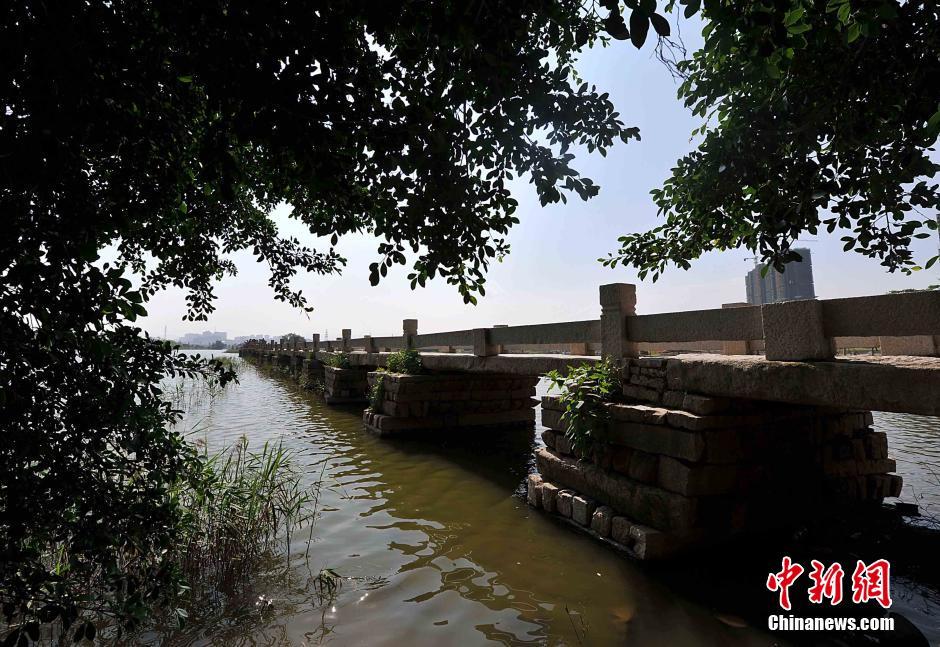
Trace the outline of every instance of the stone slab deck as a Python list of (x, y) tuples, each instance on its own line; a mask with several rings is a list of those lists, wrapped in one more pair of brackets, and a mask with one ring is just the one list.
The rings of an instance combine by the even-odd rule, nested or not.
[(699, 354), (677, 356), (666, 361), (666, 379), (670, 389), (728, 397), (866, 410), (885, 411), (940, 416), (940, 358), (905, 356), (840, 358), (833, 361), (805, 362), (769, 361), (759, 356), (730, 356)]

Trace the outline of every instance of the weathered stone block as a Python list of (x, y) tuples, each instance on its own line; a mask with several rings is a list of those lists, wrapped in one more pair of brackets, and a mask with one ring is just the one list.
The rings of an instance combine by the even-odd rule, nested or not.
[(590, 524), (592, 530), (602, 537), (609, 537), (611, 530), (611, 522), (614, 513), (613, 509), (608, 506), (600, 506), (593, 513)]
[(756, 415), (698, 415), (685, 411), (669, 411), (667, 417), (667, 424), (674, 427), (695, 431), (757, 425), (767, 421), (766, 416)]
[(634, 540), (630, 533), (631, 525), (630, 520), (623, 516), (618, 515), (614, 515), (611, 520), (611, 527), (610, 538), (627, 548), (631, 548)]
[(713, 415), (730, 411), (733, 407), (733, 401), (726, 398), (719, 398), (689, 393), (685, 393), (681, 406), (681, 409), (697, 415)]
[(542, 430), (541, 437), (546, 446), (550, 448), (555, 448), (555, 432), (549, 429)]
[(662, 394), (662, 402), (664, 406), (670, 409), (681, 409), (683, 405), (686, 393), (682, 391), (668, 390)]
[(565, 455), (570, 455), (572, 452), (572, 450), (569, 439), (563, 434), (560, 433), (555, 436), (555, 448), (558, 453)]
[(569, 490), (559, 490), (556, 494), (556, 509), (559, 515), (568, 518), (572, 517), (572, 500), (574, 493)]
[(530, 506), (537, 507), (541, 506), (541, 496), (542, 478), (537, 474), (530, 474), (527, 478), (527, 501)]
[(564, 408), (559, 397), (557, 396), (543, 396), (541, 400), (541, 405), (543, 410), (550, 410), (563, 411)]
[(613, 422), (602, 436), (612, 444), (623, 445), (653, 454), (663, 454), (691, 461), (701, 460), (705, 450), (705, 441), (702, 434), (673, 428), (668, 426), (618, 422)]
[(625, 398), (632, 400), (636, 400), (656, 403), (660, 402), (660, 392), (650, 388), (629, 384), (624, 384), (622, 391)]
[(896, 337), (884, 336), (880, 337), (881, 355), (888, 356), (906, 355), (909, 356), (933, 356), (940, 353), (940, 348), (938, 348), (936, 337), (929, 335), (920, 335), (916, 336)]
[(867, 458), (876, 460), (887, 458), (888, 447), (887, 434), (882, 432), (872, 432), (864, 437), (863, 441), (865, 445)]
[(594, 446), (591, 457), (594, 463), (603, 469), (607, 470), (611, 469), (612, 458), (610, 448), (612, 446), (600, 443), (599, 443)]
[(541, 501), (541, 505), (544, 510), (551, 513), (556, 511), (556, 504), (559, 488), (555, 485), (551, 483), (543, 481), (540, 491)]
[(666, 364), (666, 358), (658, 357), (639, 357), (630, 360), (630, 365), (640, 368), (664, 369)]
[(656, 455), (641, 451), (634, 451), (630, 461), (628, 472), (628, 476), (633, 479), (645, 483), (656, 483), (658, 474), (658, 456)]
[(721, 352), (726, 355), (746, 355), (750, 353), (750, 344), (746, 341), (723, 341)]
[(611, 467), (612, 469), (625, 475), (629, 474), (629, 467), (634, 449), (620, 445), (610, 445)]
[(660, 392), (665, 389), (665, 379), (661, 377), (653, 377), (646, 375), (639, 375), (630, 377), (630, 384), (651, 389), (655, 391)]
[(631, 524), (629, 533), (633, 540), (632, 551), (638, 559), (647, 560), (660, 559), (671, 556), (697, 541), (699, 537), (680, 538), (665, 532), (637, 524)]
[(567, 428), (562, 419), (562, 412), (555, 410), (548, 410), (543, 408), (541, 413), (542, 417), (542, 423), (544, 426), (557, 431), (563, 431)]
[(571, 498), (572, 508), (572, 519), (581, 525), (586, 526), (590, 525), (597, 504), (592, 500), (580, 494), (576, 494)]
[(761, 312), (765, 342), (765, 355), (767, 360), (794, 361), (829, 360), (833, 358), (832, 341), (826, 337), (821, 301), (812, 300), (797, 300), (761, 305)]
[(647, 424), (665, 424), (668, 411), (666, 409), (642, 404), (609, 404), (608, 409), (612, 419), (627, 422), (633, 422)]
[(658, 484), (665, 489), (687, 496), (709, 496), (729, 493), (735, 490), (741, 477), (740, 468), (734, 465), (712, 465), (708, 464), (694, 465), (666, 456), (661, 456), (658, 462)]

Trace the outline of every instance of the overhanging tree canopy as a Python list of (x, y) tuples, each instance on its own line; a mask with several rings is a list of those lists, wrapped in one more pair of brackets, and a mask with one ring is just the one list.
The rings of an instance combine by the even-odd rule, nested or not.
[[(516, 220), (507, 180), (528, 175), (544, 203), (558, 200), (567, 192), (587, 199), (599, 189), (572, 167), (571, 145), (602, 149), (638, 134), (624, 125), (605, 94), (574, 79), (571, 57), (598, 35), (598, 18), (573, 0), (495, 2), (182, 2), (41, 3), (18, 0), (0, 7), (0, 205), (4, 226), (0, 244), (0, 397), (4, 416), (0, 461), (0, 597), (5, 618), (74, 621), (81, 610), (116, 613), (125, 621), (139, 619), (176, 584), (164, 552), (171, 548), (181, 513), (166, 492), (189, 473), (194, 454), (170, 426), (178, 414), (163, 400), (159, 382), (165, 374), (209, 374), (220, 367), (173, 353), (169, 345), (144, 336), (133, 324), (154, 292), (170, 284), (187, 289), (190, 319), (203, 319), (212, 311), (213, 281), (236, 270), (225, 255), (244, 248), (269, 265), (276, 298), (307, 308), (303, 294), (290, 283), (298, 271), (335, 273), (343, 262), (330, 245), (314, 250), (279, 236), (268, 212), (283, 202), (312, 232), (333, 242), (346, 233), (370, 232), (382, 239), (372, 274), (376, 283), (393, 263), (413, 262), (413, 285), (441, 274), (470, 302), (482, 293), (486, 263), (507, 251), (504, 235)], [(116, 244), (118, 261), (107, 267), (98, 260), (98, 251)], [(139, 290), (128, 279), (133, 272), (143, 277)]]
[[(621, 249), (601, 261), (609, 265), (628, 264), (656, 279), (670, 263), (685, 268), (705, 251), (746, 247), (778, 269), (799, 256), (790, 246), (803, 232), (845, 230), (845, 248), (879, 260), (888, 271), (909, 271), (919, 268), (910, 247), (912, 239), (936, 236), (940, 192), (935, 179), (940, 167), (932, 154), (940, 129), (940, 6), (936, 1), (858, 0), (684, 0), (686, 16), (700, 11), (705, 23), (705, 46), (676, 68), (685, 77), (678, 94), (696, 114), (706, 119), (699, 147), (679, 160), (670, 177), (652, 195), (666, 221), (651, 231), (624, 235)], [(920, 259), (928, 268), (938, 259)], [(639, 2), (649, 10), (656, 2)]]

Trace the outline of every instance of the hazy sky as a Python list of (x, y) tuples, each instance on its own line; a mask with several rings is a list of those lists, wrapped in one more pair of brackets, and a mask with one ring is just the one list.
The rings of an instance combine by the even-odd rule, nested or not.
[[(616, 145), (606, 156), (581, 154), (575, 167), (601, 185), (600, 195), (585, 203), (573, 195), (567, 203), (540, 208), (534, 190), (524, 181), (513, 186), (521, 222), (509, 235), (512, 253), (502, 264), (494, 264), (488, 276), (486, 295), (477, 306), (464, 305), (456, 290), (439, 280), (413, 292), (405, 278), (408, 267), (397, 266), (377, 288), (368, 284), (368, 264), (377, 259), (375, 239), (364, 236), (346, 236), (337, 248), (350, 262), (341, 277), (299, 276), (296, 281), (316, 309), (309, 316), (274, 300), (267, 284), (267, 271), (247, 253), (233, 256), (240, 273), (218, 285), (217, 310), (207, 322), (182, 322), (185, 306), (182, 291), (173, 290), (157, 295), (147, 306), (150, 314), (141, 324), (152, 334), (174, 337), (207, 329), (227, 331), (230, 337), (247, 334), (326, 333), (335, 338), (342, 328), (351, 328), (353, 336), (400, 334), (402, 318), (418, 318), (420, 333), (504, 324), (519, 324), (588, 319), (599, 316), (598, 285), (615, 282), (637, 283), (639, 314), (720, 307), (723, 302), (745, 301), (744, 275), (754, 264), (745, 250), (709, 254), (694, 263), (690, 272), (672, 268), (656, 283), (638, 281), (633, 270), (603, 268), (596, 259), (617, 248), (617, 237), (628, 232), (646, 230), (659, 221), (648, 191), (662, 183), (676, 159), (691, 149), (690, 132), (699, 124), (676, 98), (676, 83), (648, 46), (640, 52), (620, 41), (607, 49), (598, 48), (584, 55), (578, 67), (583, 77), (608, 92), (627, 124), (641, 127), (642, 141)], [(923, 287), (938, 280), (938, 270), (908, 276), (886, 273), (876, 261), (842, 252), (839, 231), (799, 243), (812, 250), (816, 293), (821, 298), (880, 294), (892, 289)], [(289, 217), (286, 206), (273, 214), (284, 235), (294, 235), (314, 247), (326, 248)], [(938, 240), (914, 241), (919, 262), (936, 253)], [(696, 45), (698, 35), (685, 33), (686, 43)]]

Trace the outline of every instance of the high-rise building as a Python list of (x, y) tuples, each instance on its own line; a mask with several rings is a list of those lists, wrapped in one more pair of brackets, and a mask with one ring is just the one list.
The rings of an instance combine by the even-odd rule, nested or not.
[(756, 267), (747, 273), (746, 280), (747, 303), (754, 305), (758, 305), (783, 301), (807, 299), (815, 299), (811, 252), (808, 248), (794, 249), (801, 256), (801, 260), (788, 263), (782, 273), (771, 269), (765, 275), (761, 277), (761, 267)]

